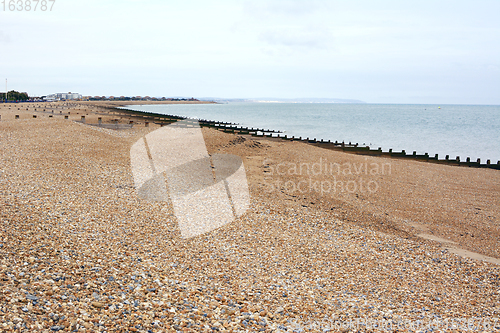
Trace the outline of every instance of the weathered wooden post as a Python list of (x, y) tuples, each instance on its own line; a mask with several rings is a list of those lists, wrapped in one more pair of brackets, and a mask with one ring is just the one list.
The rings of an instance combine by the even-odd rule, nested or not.
[(149, 122), (145, 122), (145, 127), (149, 127)]
[(403, 156), (406, 156), (406, 151), (405, 150), (401, 150), (403, 151), (401, 152)]
[(467, 163), (470, 163), (470, 157), (467, 157), (466, 160)]
[(488, 165), (492, 164), (491, 163), (490, 159), (488, 159), (486, 163)]
[(481, 159), (479, 157), (477, 160), (477, 164), (480, 164), (481, 163)]
[(33, 118), (37, 118), (37, 116), (35, 115), (33, 115)]
[(15, 119), (19, 119), (19, 115), (15, 115)]
[(84, 123), (85, 123), (85, 116), (81, 116), (81, 122)]
[(69, 117), (70, 116), (66, 115), (65, 114), (64, 119), (69, 119)]
[(435, 154), (435, 160), (438, 160), (438, 154)]
[(460, 158), (458, 155), (456, 158), (457, 163), (458, 162), (460, 162)]
[(102, 118), (100, 117), (98, 117), (98, 125), (101, 126), (102, 124)]

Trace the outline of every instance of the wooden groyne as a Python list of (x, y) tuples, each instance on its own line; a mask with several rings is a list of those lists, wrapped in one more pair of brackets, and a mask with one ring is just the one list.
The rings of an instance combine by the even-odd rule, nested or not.
[[(397, 158), (412, 159), (417, 161), (466, 167), (485, 168), (500, 170), (500, 160), (493, 164), (490, 160), (482, 161), (478, 158), (475, 162), (468, 157), (461, 159), (458, 155), (454, 158), (447, 155), (440, 160), (438, 154), (432, 156), (427, 153), (418, 155), (415, 151), (408, 153), (404, 150), (396, 152), (391, 149), (383, 151), (381, 147), (372, 150), (369, 146), (361, 146), (357, 143), (320, 140), (286, 135), (282, 132), (270, 129), (245, 127), (235, 123), (215, 121), (203, 119), (192, 119), (181, 116), (152, 113), (105, 105), (98, 105), (71, 103), (65, 103), (61, 105), (55, 105), (31, 106), (32, 110), (37, 113), (50, 113), (49, 118), (53, 115), (63, 116), (66, 120), (70, 114), (69, 108), (79, 110), (86, 114), (91, 111), (98, 115), (122, 117), (127, 117), (129, 124), (119, 123), (118, 118), (107, 124), (102, 123), (102, 118), (98, 118), (98, 123), (89, 125), (118, 130), (131, 128), (135, 125), (144, 124), (145, 128), (152, 124), (163, 126), (175, 123), (181, 120), (188, 120), (187, 126), (189, 126), (189, 121), (196, 122), (202, 127), (209, 127), (223, 132), (241, 135), (250, 135), (257, 138), (262, 138), (302, 142), (325, 149), (336, 150), (354, 154), (376, 156), (391, 158)], [(86, 123), (85, 115), (81, 115), (80, 123)], [(34, 113), (32, 118), (37, 118)], [(16, 120), (20, 117), (16, 115)]]
[[(480, 158), (472, 162), (469, 156), (465, 160), (461, 160), (459, 156), (452, 158), (447, 154), (444, 159), (439, 159), (438, 153), (432, 156), (427, 153), (423, 154), (417, 154), (415, 150), (409, 155), (404, 149), (400, 152), (394, 152), (391, 148), (387, 151), (383, 151), (381, 147), (377, 149), (372, 149), (367, 146), (361, 146), (357, 143), (348, 143), (328, 140), (328, 141), (299, 137), (285, 135), (279, 131), (267, 129), (244, 127), (233, 123), (212, 121), (203, 119), (193, 119), (193, 121), (197, 121), (201, 127), (211, 127), (224, 132), (242, 135), (249, 135), (259, 138), (274, 138), (282, 140), (294, 141), (298, 141), (326, 149), (342, 151), (355, 154), (385, 157), (392, 158), (400, 158), (411, 159), (424, 162), (444, 164), (457, 166), (483, 168), (487, 168), (500, 170), (500, 160), (494, 164), (489, 160), (482, 164)], [(161, 126), (170, 124), (187, 118), (179, 116), (148, 113), (129, 109), (108, 107), (116, 112), (123, 112), (129, 115), (137, 118), (145, 122), (158, 124)]]

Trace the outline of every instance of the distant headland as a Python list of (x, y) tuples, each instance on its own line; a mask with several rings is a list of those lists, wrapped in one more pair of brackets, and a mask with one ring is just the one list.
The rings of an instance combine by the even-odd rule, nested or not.
[(229, 98), (207, 97), (203, 97), (198, 100), (205, 101), (212, 101), (221, 103), (238, 102), (243, 102), (250, 103), (254, 102), (259, 103), (345, 103), (362, 104), (366, 104), (366, 102), (360, 100), (350, 99), (326, 98), (294, 98), (290, 99), (282, 98), (238, 98)]

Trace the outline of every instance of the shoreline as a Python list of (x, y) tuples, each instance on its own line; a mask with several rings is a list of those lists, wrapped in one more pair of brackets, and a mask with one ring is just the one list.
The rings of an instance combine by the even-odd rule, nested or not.
[[(304, 138), (284, 135), (280, 130), (262, 129), (238, 126), (237, 124), (226, 122), (201, 119), (197, 119), (201, 126), (209, 126), (214, 127), (215, 124), (224, 131), (245, 135), (249, 134), (256, 137), (261, 137), (276, 138), (284, 140), (299, 141), (305, 142), (326, 149), (341, 150), (348, 153), (395, 158), (401, 158), (412, 159), (424, 162), (444, 164), (458, 166), (480, 168), (488, 168), (500, 170), (500, 159), (495, 165), (494, 161), (477, 159), (477, 161), (472, 161), (468, 156), (465, 160), (457, 158), (451, 160), (447, 154), (444, 159), (437, 154), (430, 157), (428, 153), (422, 154), (418, 154), (414, 150), (412, 154), (407, 154), (405, 150), (399, 152), (395, 152), (391, 149), (384, 151), (380, 148), (376, 149), (372, 149), (368, 146), (361, 146), (357, 143), (347, 143), (335, 141), (335, 142), (329, 140)], [(183, 119), (183, 116), (175, 115), (160, 114), (151, 112), (126, 109), (132, 103), (124, 106), (122, 110), (146, 116), (159, 117), (173, 117), (177, 119)], [(135, 105), (142, 105), (140, 104), (132, 104)]]
[[(136, 101), (137, 103), (130, 104), (129, 101), (85, 101), (83, 102), (62, 102), (42, 103), (38, 105), (34, 102), (23, 106), (23, 103), (7, 103), (8, 109), (14, 108), (30, 110), (34, 112), (42, 112), (57, 111), (53, 116), (62, 115), (68, 115), (69, 119), (75, 120), (74, 115), (62, 113), (62, 108), (71, 108), (80, 112), (75, 112), (82, 122), (82, 114), (88, 116), (91, 111), (100, 116), (102, 126), (111, 128), (114, 124), (116, 129), (125, 128), (136, 125), (154, 124), (164, 126), (180, 119), (187, 119), (183, 116), (162, 114), (135, 110), (126, 109), (127, 105), (171, 104), (217, 104), (216, 102), (196, 101)], [(372, 150), (369, 146), (364, 147), (357, 144), (350, 143), (328, 141), (298, 137), (289, 137), (278, 130), (268, 129), (250, 128), (227, 122), (197, 119), (202, 127), (212, 127), (224, 132), (242, 135), (249, 135), (256, 138), (265, 138), (269, 140), (299, 141), (325, 149), (345, 152), (346, 153), (367, 156), (374, 156), (393, 159), (404, 159), (445, 165), (500, 170), (500, 160), (496, 163), (479, 159), (475, 161), (468, 159), (450, 159), (448, 155), (444, 159), (437, 154), (430, 156), (426, 153), (422, 155), (415, 152), (408, 154), (404, 149), (400, 152), (395, 152), (391, 149), (384, 151), (380, 148)], [(84, 120), (88, 124), (98, 124), (98, 118), (92, 116)], [(55, 108), (50, 107), (53, 103)], [(57, 113), (58, 109), (61, 113)]]

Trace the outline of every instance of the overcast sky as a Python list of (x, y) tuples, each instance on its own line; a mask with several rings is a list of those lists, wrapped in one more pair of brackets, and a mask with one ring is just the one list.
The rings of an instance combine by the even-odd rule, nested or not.
[(376, 103), (500, 104), (500, 0), (451, 1), (435, 0), (378, 1), (368, 0), (331, 1), (311, 0), (218, 1), (204, 0), (163, 1), (157, 0), (56, 0), (51, 11), (12, 11), (0, 7), (0, 78), (8, 78), (9, 88), (35, 95), (72, 91), (88, 95), (131, 95), (242, 98), (274, 97), (285, 98), (344, 98)]

